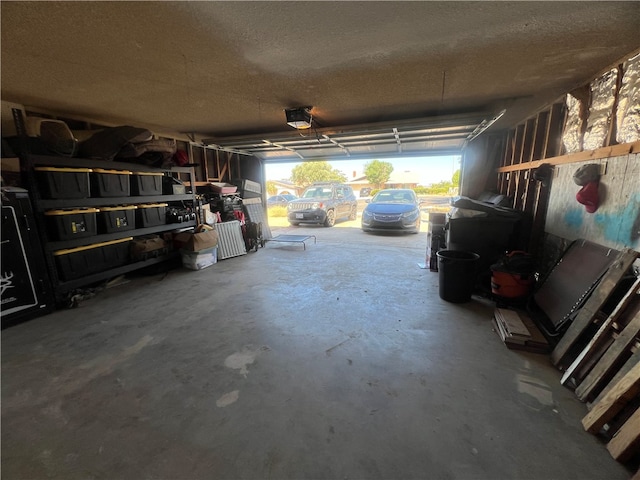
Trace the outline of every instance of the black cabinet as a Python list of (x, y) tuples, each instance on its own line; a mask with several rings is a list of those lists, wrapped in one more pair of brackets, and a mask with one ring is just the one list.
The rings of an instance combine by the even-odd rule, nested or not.
[[(195, 215), (180, 217), (184, 222), (153, 224), (142, 222), (138, 215), (131, 216), (130, 208), (144, 209), (145, 218), (153, 214), (159, 217), (169, 208), (190, 208), (194, 213), (197, 205), (194, 193), (174, 194), (163, 194), (161, 188), (145, 188), (144, 185), (163, 184), (158, 178), (188, 177), (193, 186), (194, 179), (193, 168), (179, 167), (160, 169), (130, 163), (38, 155), (26, 155), (21, 160), (21, 167), (26, 183), (30, 189), (43, 252), (56, 301), (65, 302), (73, 290), (177, 257), (177, 251), (140, 261), (122, 258), (122, 245), (134, 238), (196, 226)], [(100, 215), (108, 216), (109, 228), (102, 228)], [(88, 184), (88, 192), (69, 191), (79, 185), (83, 187)], [(74, 265), (73, 272), (62, 271), (68, 265)], [(135, 186), (131, 189), (126, 188), (129, 181)], [(82, 264), (87, 265), (86, 274), (82, 270)], [(98, 179), (102, 188), (96, 189)], [(137, 193), (152, 193), (147, 195), (134, 195)], [(115, 259), (109, 267), (109, 258)], [(139, 181), (145, 183), (141, 189)], [(135, 226), (131, 227), (132, 218)]]
[(1, 242), (1, 267), (0, 287), (2, 328), (50, 312), (54, 305), (52, 290), (40, 245), (40, 241), (27, 190), (15, 187), (2, 187)]

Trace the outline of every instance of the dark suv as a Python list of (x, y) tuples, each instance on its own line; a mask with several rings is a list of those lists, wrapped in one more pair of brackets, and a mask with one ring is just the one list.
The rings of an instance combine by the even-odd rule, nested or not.
[(357, 200), (350, 186), (336, 183), (317, 183), (307, 187), (301, 197), (288, 203), (288, 222), (295, 227), (301, 223), (317, 223), (330, 227), (335, 224), (336, 219), (345, 218), (355, 220), (357, 216)]

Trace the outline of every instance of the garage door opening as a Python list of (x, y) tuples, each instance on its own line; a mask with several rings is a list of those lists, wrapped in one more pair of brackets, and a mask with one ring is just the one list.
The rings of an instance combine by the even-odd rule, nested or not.
[[(395, 196), (399, 199), (415, 194), (421, 216), (416, 229), (429, 220), (429, 214), (447, 212), (452, 198), (458, 194), (461, 157), (457, 155), (396, 158), (316, 161), (275, 163), (265, 163), (265, 173), (269, 222), (272, 229), (303, 227), (332, 226), (344, 228), (362, 229), (362, 214), (374, 195), (382, 189), (408, 190), (409, 192), (398, 191)], [(299, 197), (307, 197), (312, 200), (322, 193), (314, 193), (306, 188), (317, 182), (334, 182), (347, 186), (344, 195), (353, 194), (352, 204), (331, 213), (335, 218), (327, 218), (322, 211), (313, 216), (291, 213), (301, 201)], [(325, 210), (331, 209), (330, 205), (321, 205)], [(331, 196), (329, 187), (324, 195)], [(310, 207), (305, 202), (304, 208)], [(391, 230), (387, 233), (397, 233)], [(351, 209), (356, 208), (355, 214)]]

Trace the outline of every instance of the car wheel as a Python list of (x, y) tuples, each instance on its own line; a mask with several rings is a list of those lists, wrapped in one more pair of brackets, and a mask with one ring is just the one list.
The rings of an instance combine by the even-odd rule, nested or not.
[(356, 220), (357, 216), (357, 206), (353, 206), (352, 205), (351, 210), (349, 217), (349, 220)]
[(324, 224), (326, 227), (330, 227), (334, 226), (335, 222), (335, 214), (334, 210), (328, 210), (326, 216), (326, 218)]

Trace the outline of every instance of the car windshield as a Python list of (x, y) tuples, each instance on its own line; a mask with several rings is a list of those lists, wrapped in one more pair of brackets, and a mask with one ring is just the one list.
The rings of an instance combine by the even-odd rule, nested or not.
[(313, 187), (306, 190), (301, 198), (331, 198), (332, 194), (332, 187)]
[(372, 199), (372, 203), (415, 203), (415, 197), (412, 191), (405, 191), (399, 190), (401, 191), (381, 191)]

